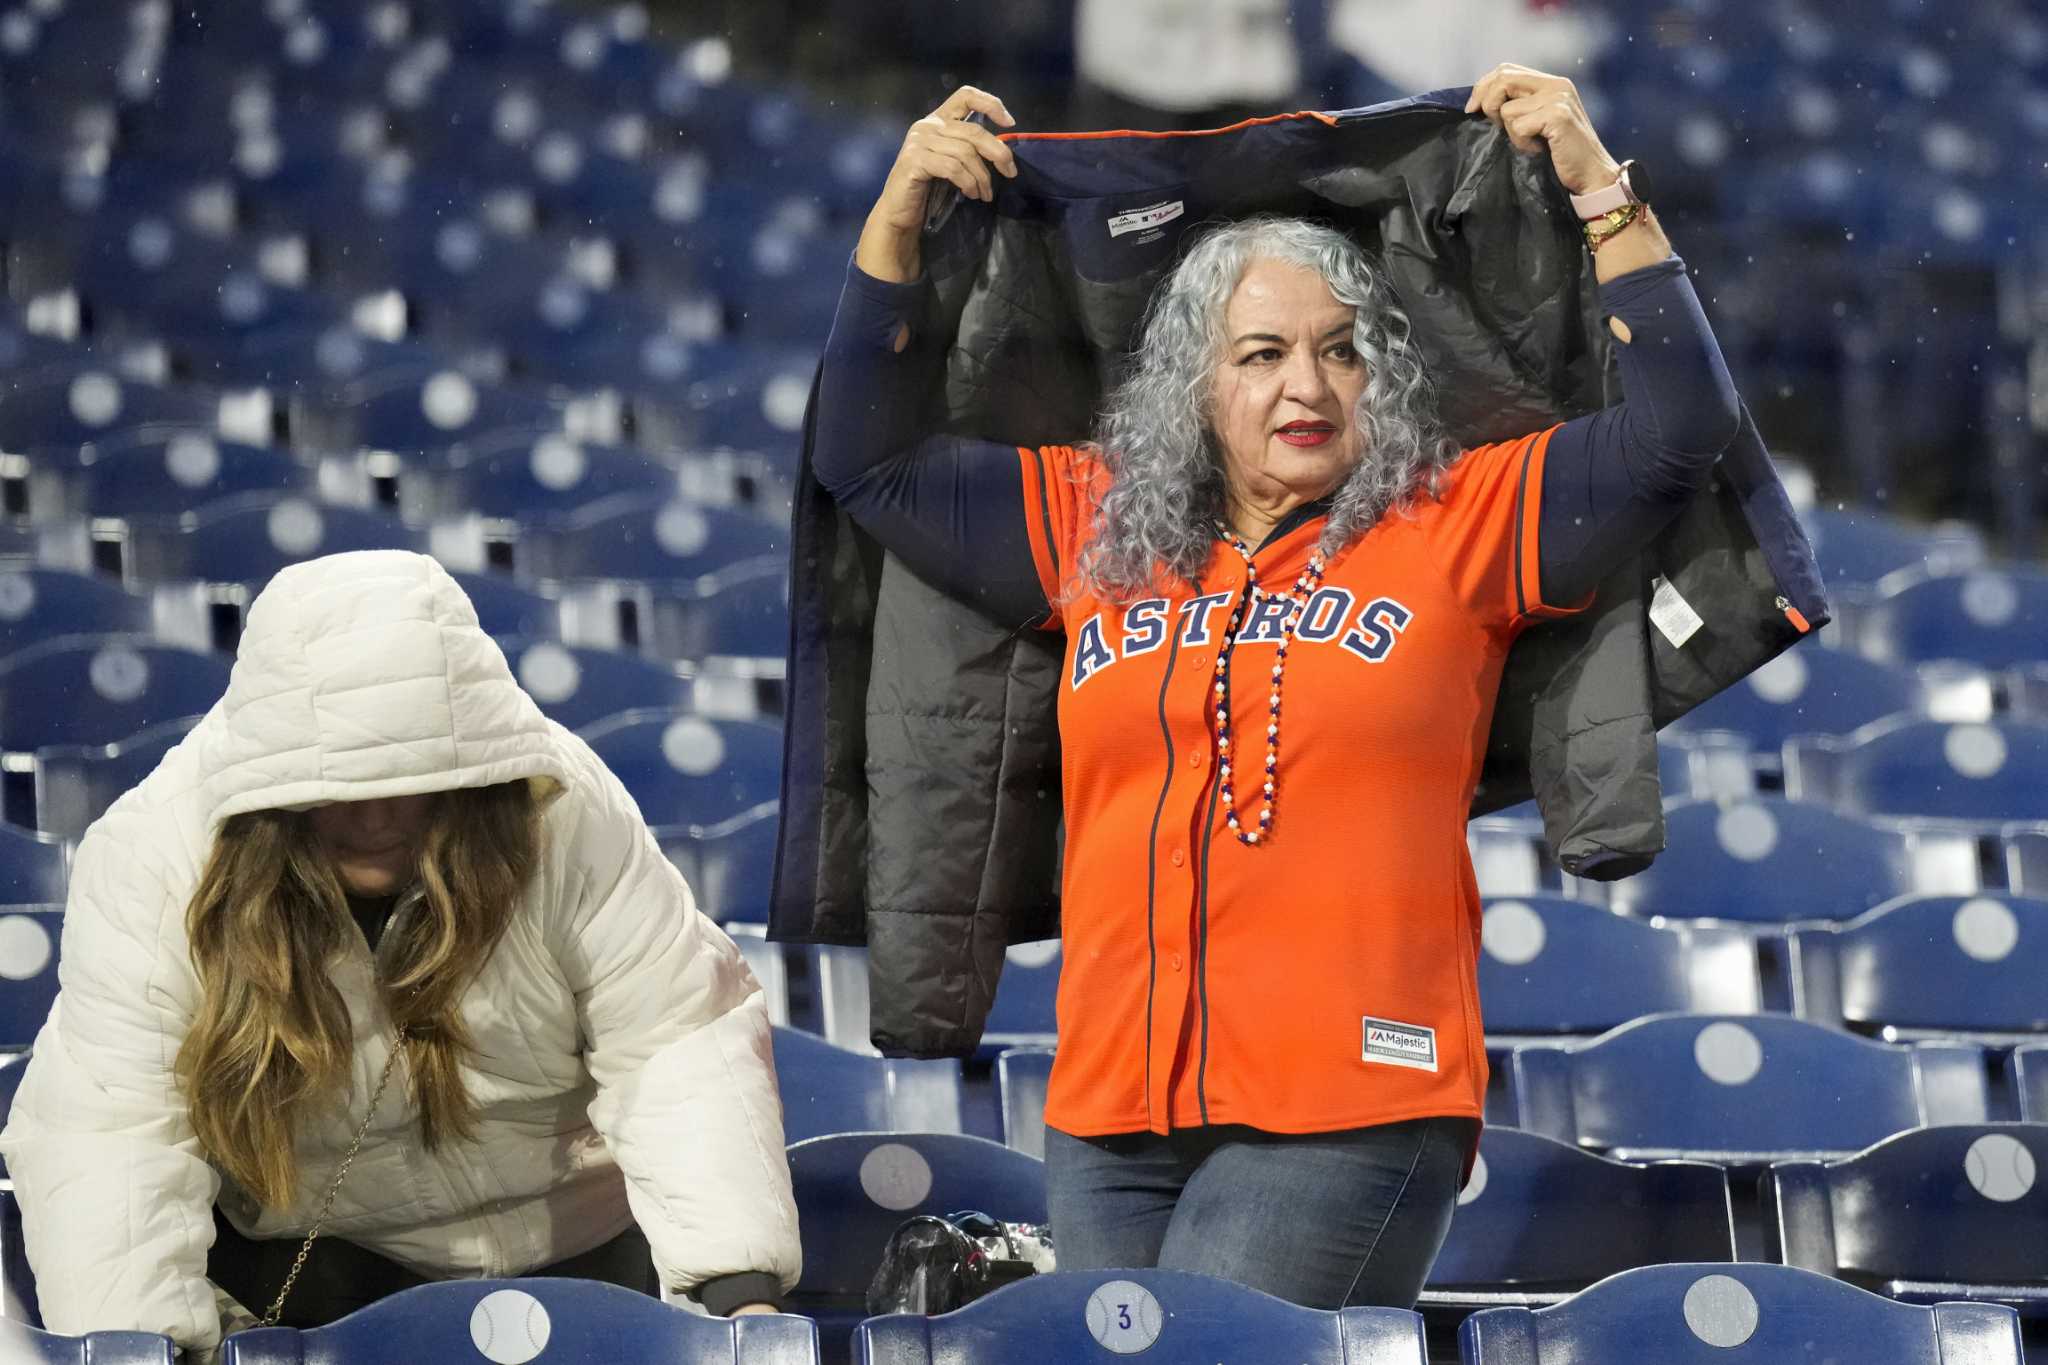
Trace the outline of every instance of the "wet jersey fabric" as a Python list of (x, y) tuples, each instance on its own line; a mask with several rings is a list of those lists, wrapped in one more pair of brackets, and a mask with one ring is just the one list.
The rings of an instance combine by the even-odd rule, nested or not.
[[(1272, 676), (1294, 586), (1319, 542), (1321, 516), (1274, 538), (1252, 554), (1260, 589), (1248, 602), (1245, 560), (1222, 540), (1195, 583), (1162, 583), (1154, 595), (1123, 603), (1102, 600), (1074, 582), (1071, 569), (1087, 534), (1096, 462), (1069, 446), (1020, 451), (1035, 559), (1066, 644), (1058, 697), (1067, 824), (1058, 1058), (1046, 1109), (1048, 1124), (1077, 1135), (1238, 1123), (1278, 1132), (1321, 1132), (1433, 1115), (1481, 1116), (1486, 1073), (1475, 977), (1481, 907), (1463, 832), (1508, 648), (1530, 622), (1564, 612), (1541, 598), (1536, 570), (1546, 432), (1465, 452), (1436, 497), (1390, 515), (1329, 561), (1286, 654), (1279, 712), (1272, 712)], [(1243, 828), (1257, 828), (1269, 723), (1279, 728), (1275, 821), (1255, 847), (1232, 834), (1220, 803), (1220, 764), (1230, 761)], [(1231, 750), (1217, 749), (1218, 652), (1227, 653)], [(1241, 602), (1246, 610), (1234, 645), (1226, 627)]]

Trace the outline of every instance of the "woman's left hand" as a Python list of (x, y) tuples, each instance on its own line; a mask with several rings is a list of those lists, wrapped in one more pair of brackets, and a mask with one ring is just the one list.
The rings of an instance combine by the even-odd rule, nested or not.
[(1591, 125), (1572, 80), (1507, 62), (1487, 73), (1474, 86), (1465, 112), (1478, 112), (1505, 131), (1516, 150), (1530, 155), (1547, 148), (1557, 177), (1569, 194), (1585, 194), (1613, 184), (1619, 177), (1620, 165), (1606, 150)]

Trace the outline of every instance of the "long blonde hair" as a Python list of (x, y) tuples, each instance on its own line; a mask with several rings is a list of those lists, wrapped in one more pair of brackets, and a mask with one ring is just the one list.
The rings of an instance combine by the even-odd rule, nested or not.
[[(343, 882), (303, 813), (265, 809), (225, 819), (186, 914), (191, 956), (202, 986), (199, 1012), (177, 1055), (176, 1070), (197, 1135), (209, 1159), (267, 1208), (289, 1208), (298, 1193), (294, 1134), (307, 1113), (347, 1097), (354, 1038), (346, 1004), (326, 969), (353, 930)], [(459, 1070), (474, 1048), (457, 1010), (461, 996), (495, 948), (540, 858), (539, 808), (526, 781), (441, 793), (418, 857), (418, 903), (392, 919), (377, 952), (379, 994), (404, 1045), (423, 1141), (430, 1150), (451, 1137), (473, 1137), (477, 1113)]]

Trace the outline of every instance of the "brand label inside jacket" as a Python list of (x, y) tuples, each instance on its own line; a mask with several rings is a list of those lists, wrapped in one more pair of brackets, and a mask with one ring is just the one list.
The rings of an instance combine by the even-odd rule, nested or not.
[(1363, 1020), (1363, 1058), (1365, 1062), (1398, 1066), (1434, 1072), (1438, 1071), (1435, 1034), (1433, 1029), (1364, 1015)]
[(1109, 233), (1113, 238), (1129, 233), (1155, 228), (1183, 216), (1185, 209), (1184, 201), (1163, 201), (1153, 205), (1112, 216), (1107, 221)]

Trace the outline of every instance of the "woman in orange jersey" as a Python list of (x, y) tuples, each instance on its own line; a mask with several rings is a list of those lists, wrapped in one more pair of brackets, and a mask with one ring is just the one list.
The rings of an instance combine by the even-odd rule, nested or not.
[(920, 330), (925, 291), (919, 237), (934, 184), (985, 200), (1017, 166), (1009, 145), (969, 117), (1012, 123), (1000, 100), (968, 87), (912, 127), (860, 240), (825, 360), (812, 451), (815, 474), (840, 505), (921, 577), (1011, 625), (1065, 633), (1059, 712), (1066, 825), (1058, 1050), (1046, 1110), (1049, 1201), (1062, 1267), (1160, 1266), (1222, 1275), (1308, 1305), (1413, 1304), (1441, 1241), (1479, 1130), (1487, 1068), (1475, 986), (1480, 903), (1463, 835), (1505, 656), (1521, 630), (1586, 601), (1596, 581), (1652, 539), (1700, 487), (1740, 423), (1739, 404), (1695, 294), (1647, 204), (1647, 176), (1607, 154), (1568, 80), (1506, 65), (1477, 82), (1465, 109), (1500, 126), (1518, 153), (1545, 157), (1578, 209), (1620, 358), (1625, 401), (1518, 439), (1461, 450), (1438, 426), (1430, 378), (1382, 270), (1342, 232), (1298, 219), (1252, 218), (1198, 234), (1153, 297), (1129, 365), (1085, 442), (1026, 449), (910, 430), (941, 357)]

